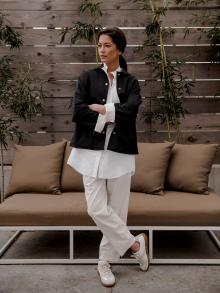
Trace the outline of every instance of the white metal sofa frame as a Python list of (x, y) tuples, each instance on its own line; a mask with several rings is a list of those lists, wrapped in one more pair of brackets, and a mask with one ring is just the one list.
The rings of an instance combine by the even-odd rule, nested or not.
[[(0, 264), (96, 264), (99, 259), (93, 258), (74, 258), (74, 231), (81, 231), (79, 230), (89, 231), (100, 230), (95, 226), (0, 226), (0, 232), (7, 231), (16, 231), (4, 245), (0, 249)], [(7, 250), (19, 236), (22, 232), (29, 231), (69, 231), (69, 258), (49, 259), (44, 258), (44, 259), (23, 259), (1, 258)], [(216, 236), (214, 231), (220, 231), (220, 226), (127, 226), (131, 230), (136, 230), (149, 231), (149, 256), (151, 264), (215, 264), (220, 264), (220, 259), (200, 259), (192, 258), (188, 259), (162, 258), (155, 258), (153, 252), (153, 235), (154, 231), (206, 231), (220, 252), (220, 241)], [(111, 262), (117, 264), (133, 264), (137, 263), (137, 259), (127, 258), (121, 258), (119, 261)]]

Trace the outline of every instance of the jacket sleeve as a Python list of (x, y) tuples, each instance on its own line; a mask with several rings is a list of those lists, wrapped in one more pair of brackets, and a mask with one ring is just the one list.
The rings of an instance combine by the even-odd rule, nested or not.
[(128, 91), (128, 97), (126, 102), (122, 103), (115, 103), (115, 122), (118, 123), (123, 122), (128, 123), (136, 119), (136, 118), (138, 111), (139, 106), (142, 102), (141, 96), (140, 93), (140, 88), (139, 83), (137, 79), (133, 78), (129, 86)]
[(98, 115), (98, 113), (90, 109), (86, 101), (86, 98), (89, 92), (89, 77), (87, 72), (83, 72), (80, 76), (77, 83), (74, 100), (74, 107), (72, 121), (78, 123), (94, 127), (97, 121)]

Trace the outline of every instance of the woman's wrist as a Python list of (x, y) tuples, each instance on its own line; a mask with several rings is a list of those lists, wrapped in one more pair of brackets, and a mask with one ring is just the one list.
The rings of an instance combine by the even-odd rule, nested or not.
[(104, 105), (96, 104), (90, 104), (92, 105), (88, 105), (88, 106), (90, 109), (103, 115), (105, 115), (106, 111), (106, 109)]

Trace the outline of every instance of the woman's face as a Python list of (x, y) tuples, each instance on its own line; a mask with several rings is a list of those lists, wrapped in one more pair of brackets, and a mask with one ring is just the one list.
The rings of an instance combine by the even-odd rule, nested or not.
[(121, 55), (121, 52), (117, 49), (116, 45), (108, 35), (103, 34), (99, 37), (98, 46), (98, 52), (102, 63), (110, 64), (114, 63), (119, 62), (119, 55)]

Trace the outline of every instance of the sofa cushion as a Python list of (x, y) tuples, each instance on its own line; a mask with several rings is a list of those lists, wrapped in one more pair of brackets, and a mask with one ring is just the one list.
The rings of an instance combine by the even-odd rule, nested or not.
[[(186, 193), (178, 191), (165, 191), (163, 196), (156, 196), (148, 194), (132, 192), (130, 197), (128, 215), (128, 225), (133, 226), (220, 226), (220, 196), (210, 190), (210, 195), (203, 195), (190, 193)], [(7, 198), (4, 202), (0, 204), (0, 226), (63, 226), (96, 226), (89, 214), (88, 216), (85, 195), (81, 192), (64, 192), (62, 196), (58, 195), (44, 194), (31, 194), (25, 193), (19, 194), (15, 194)]]
[(176, 144), (172, 150), (171, 157), (166, 176), (165, 184), (167, 189), (181, 190), (186, 192), (203, 193), (208, 194), (208, 180), (215, 154), (219, 145), (217, 144), (198, 144), (192, 145)]
[(72, 148), (70, 145), (70, 141), (67, 141), (66, 146), (64, 158), (63, 163), (61, 179), (61, 191), (84, 191), (84, 187), (82, 177), (82, 175), (75, 171), (72, 167), (67, 164), (67, 161), (69, 157)]
[(60, 182), (61, 170), (64, 152), (66, 142), (64, 139), (63, 141), (48, 145), (42, 146), (26, 146), (14, 144), (14, 157), (12, 165), (12, 170), (10, 179), (9, 184), (6, 191), (6, 197), (11, 195), (15, 193), (21, 193), (25, 192), (30, 193), (34, 192), (45, 193), (60, 194)]
[(142, 192), (153, 194), (163, 194), (165, 176), (170, 156), (174, 143), (166, 142), (162, 143), (138, 143), (139, 154), (136, 157), (136, 170), (134, 175), (131, 180), (131, 191)]

